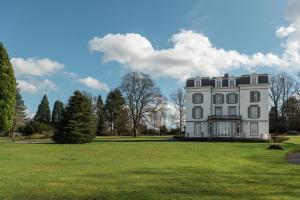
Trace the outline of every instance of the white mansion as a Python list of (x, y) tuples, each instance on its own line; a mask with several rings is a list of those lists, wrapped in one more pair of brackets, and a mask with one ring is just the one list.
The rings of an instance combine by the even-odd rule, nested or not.
[(208, 138), (221, 137), (244, 138), (269, 139), (269, 120), (268, 109), (269, 91), (268, 74), (259, 74), (243, 75), (239, 77), (230, 76), (226, 74), (222, 77), (215, 77), (211, 78), (207, 77), (197, 77), (188, 79), (186, 83), (186, 137), (199, 137)]

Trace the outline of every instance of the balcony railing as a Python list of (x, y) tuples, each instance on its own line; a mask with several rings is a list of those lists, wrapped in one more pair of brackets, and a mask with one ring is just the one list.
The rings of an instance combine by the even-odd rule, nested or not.
[(208, 116), (208, 120), (241, 120), (242, 118), (242, 116), (240, 115), (210, 115), (212, 116)]

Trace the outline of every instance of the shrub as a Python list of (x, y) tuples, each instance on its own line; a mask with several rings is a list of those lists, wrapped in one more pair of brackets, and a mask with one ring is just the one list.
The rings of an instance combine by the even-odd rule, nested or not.
[(275, 143), (281, 143), (285, 141), (288, 141), (290, 139), (288, 137), (278, 136), (272, 136), (272, 142)]
[(281, 150), (285, 149), (280, 145), (278, 144), (273, 144), (269, 146), (268, 149)]
[(25, 126), (20, 127), (18, 131), (22, 133), (22, 134), (26, 136), (31, 135), (35, 133), (45, 134), (45, 135), (53, 133), (53, 128), (49, 125), (41, 122), (37, 122), (32, 120), (30, 121), (24, 125)]

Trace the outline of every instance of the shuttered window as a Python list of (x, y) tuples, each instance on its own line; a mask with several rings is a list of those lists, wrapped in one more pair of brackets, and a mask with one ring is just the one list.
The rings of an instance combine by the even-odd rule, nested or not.
[(199, 106), (197, 106), (193, 108), (193, 118), (195, 119), (199, 119), (203, 118), (203, 108)]
[(260, 118), (260, 107), (256, 105), (254, 105), (249, 107), (248, 108), (248, 118), (255, 119)]
[(260, 100), (260, 92), (258, 91), (250, 91), (250, 102), (259, 102)]
[(227, 103), (230, 104), (234, 104), (238, 102), (238, 95), (234, 93), (229, 93), (229, 95), (228, 93), (226, 97), (227, 99)]
[(193, 93), (193, 103), (195, 104), (199, 104), (203, 103), (203, 94), (199, 93), (195, 93), (194, 95)]
[(223, 104), (224, 102), (224, 95), (222, 94), (214, 94), (213, 97), (213, 103), (216, 104)]

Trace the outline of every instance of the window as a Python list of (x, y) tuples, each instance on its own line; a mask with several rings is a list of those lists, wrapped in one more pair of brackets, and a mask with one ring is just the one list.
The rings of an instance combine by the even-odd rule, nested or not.
[(257, 118), (257, 107), (253, 107), (255, 106), (251, 107), (251, 118)]
[(201, 123), (197, 122), (195, 122), (194, 125), (194, 134), (197, 135), (201, 135)]
[(224, 102), (224, 98), (223, 94), (215, 94), (214, 97), (214, 103), (217, 104), (223, 104)]
[(196, 87), (201, 87), (201, 80), (196, 80)]
[(240, 124), (241, 123), (237, 122), (236, 127), (236, 136), (240, 136)]
[(193, 110), (193, 118), (195, 119), (199, 119), (203, 117), (203, 111), (202, 107), (194, 107)]
[(257, 76), (253, 76), (252, 78), (251, 76), (251, 84), (257, 84), (258, 83), (257, 78)]
[(237, 95), (235, 93), (231, 93), (227, 95), (227, 103), (230, 104), (235, 104), (237, 101)]
[(260, 107), (256, 106), (258, 105), (254, 105), (249, 107), (248, 108), (248, 118), (250, 118), (255, 119), (260, 118)]
[(215, 107), (215, 115), (220, 116), (222, 116), (222, 107)]
[(216, 80), (216, 85), (214, 86), (218, 87), (222, 87), (222, 80)]
[(258, 134), (258, 123), (256, 122), (251, 122), (250, 125), (250, 135), (253, 136), (257, 136)]
[(258, 91), (250, 91), (250, 102), (259, 102), (260, 100), (260, 92)]
[(229, 106), (228, 109), (228, 115), (236, 115), (236, 107), (234, 106)]
[(198, 104), (202, 103), (203, 101), (203, 94), (199, 93), (197, 93), (193, 95), (193, 103)]
[(229, 82), (229, 86), (231, 87), (235, 86), (235, 80), (234, 79), (230, 79)]

